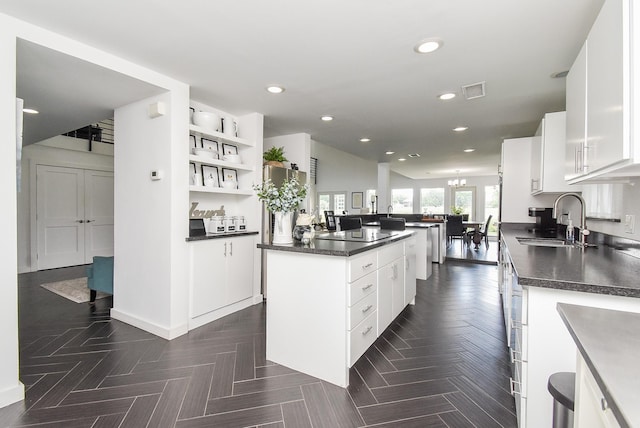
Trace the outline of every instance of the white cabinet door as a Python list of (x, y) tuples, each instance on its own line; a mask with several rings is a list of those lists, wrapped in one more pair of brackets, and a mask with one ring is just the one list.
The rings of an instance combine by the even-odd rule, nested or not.
[(392, 295), (394, 272), (393, 264), (388, 264), (378, 269), (378, 286), (377, 305), (378, 309), (377, 314), (378, 334), (381, 334), (393, 320), (392, 311)]
[[(417, 253), (418, 249), (417, 238), (409, 238), (405, 243), (405, 265), (404, 303), (403, 307), (411, 303), (415, 303), (416, 287), (416, 271), (418, 263)], [(421, 247), (424, 247), (425, 243), (421, 241)], [(425, 237), (421, 234), (418, 234), (418, 237)], [(426, 231), (422, 231), (426, 236)]]
[(85, 263), (92, 263), (94, 256), (112, 256), (114, 253), (114, 183), (113, 172), (85, 170), (85, 259)]
[(227, 240), (227, 282), (226, 286), (227, 290), (226, 304), (231, 304), (251, 297), (253, 293), (253, 279), (254, 249), (255, 247), (254, 236), (244, 236)]
[(535, 137), (532, 140), (531, 167), (531, 194), (554, 193), (559, 193), (577, 190), (565, 182), (564, 175), (564, 164), (566, 140), (566, 112), (555, 112), (546, 114), (541, 122)]
[(392, 278), (392, 319), (395, 319), (400, 313), (405, 306), (405, 265), (404, 256), (395, 260), (391, 263), (393, 275)]
[(225, 246), (226, 241), (216, 239), (190, 243), (191, 259), (192, 284), (191, 303), (191, 317), (196, 317), (219, 308), (226, 305), (226, 292), (227, 284)]
[(583, 46), (575, 60), (566, 78), (566, 135), (565, 158), (565, 180), (570, 180), (584, 174), (584, 152), (583, 148), (585, 144), (587, 133), (586, 122), (587, 106), (586, 102), (587, 80), (587, 42)]
[(625, 68), (624, 61), (624, 33), (629, 31), (628, 25), (623, 24), (623, 4), (625, 0), (606, 0), (589, 34), (587, 41), (587, 141), (586, 164), (590, 172), (629, 158), (628, 141), (624, 134), (623, 117), (628, 104), (623, 101), (625, 88), (624, 81)]

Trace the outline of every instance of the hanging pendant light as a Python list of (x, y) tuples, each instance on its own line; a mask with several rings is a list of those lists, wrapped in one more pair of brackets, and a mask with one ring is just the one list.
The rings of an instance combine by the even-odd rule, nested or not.
[(456, 178), (452, 180), (448, 180), (448, 185), (451, 187), (461, 187), (466, 185), (466, 179), (460, 179), (460, 170), (456, 170)]

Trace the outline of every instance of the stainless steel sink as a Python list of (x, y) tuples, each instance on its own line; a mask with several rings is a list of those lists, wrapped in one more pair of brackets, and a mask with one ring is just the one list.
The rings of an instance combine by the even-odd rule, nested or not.
[(571, 247), (575, 244), (567, 243), (563, 239), (556, 238), (545, 238), (523, 237), (516, 237), (519, 243), (523, 245), (539, 246), (550, 247)]

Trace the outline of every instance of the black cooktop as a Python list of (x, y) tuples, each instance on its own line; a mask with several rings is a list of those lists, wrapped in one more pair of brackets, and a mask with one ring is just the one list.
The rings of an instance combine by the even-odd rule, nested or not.
[(400, 233), (401, 232), (388, 231), (382, 232), (376, 229), (353, 229), (355, 230), (340, 231), (318, 234), (315, 235), (315, 239), (333, 240), (340, 241), (367, 242), (372, 242), (389, 238)]

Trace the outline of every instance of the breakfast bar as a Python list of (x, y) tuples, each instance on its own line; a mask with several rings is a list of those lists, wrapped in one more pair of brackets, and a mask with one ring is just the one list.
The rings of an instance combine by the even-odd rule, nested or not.
[(259, 244), (258, 247), (266, 251), (268, 295), (267, 305), (266, 354), (267, 359), (342, 387), (349, 385), (349, 369), (408, 304), (414, 303), (416, 289), (415, 266), (415, 238), (411, 231), (385, 231), (375, 228), (363, 228), (355, 230), (317, 234), (309, 245), (298, 243), (281, 245)]

